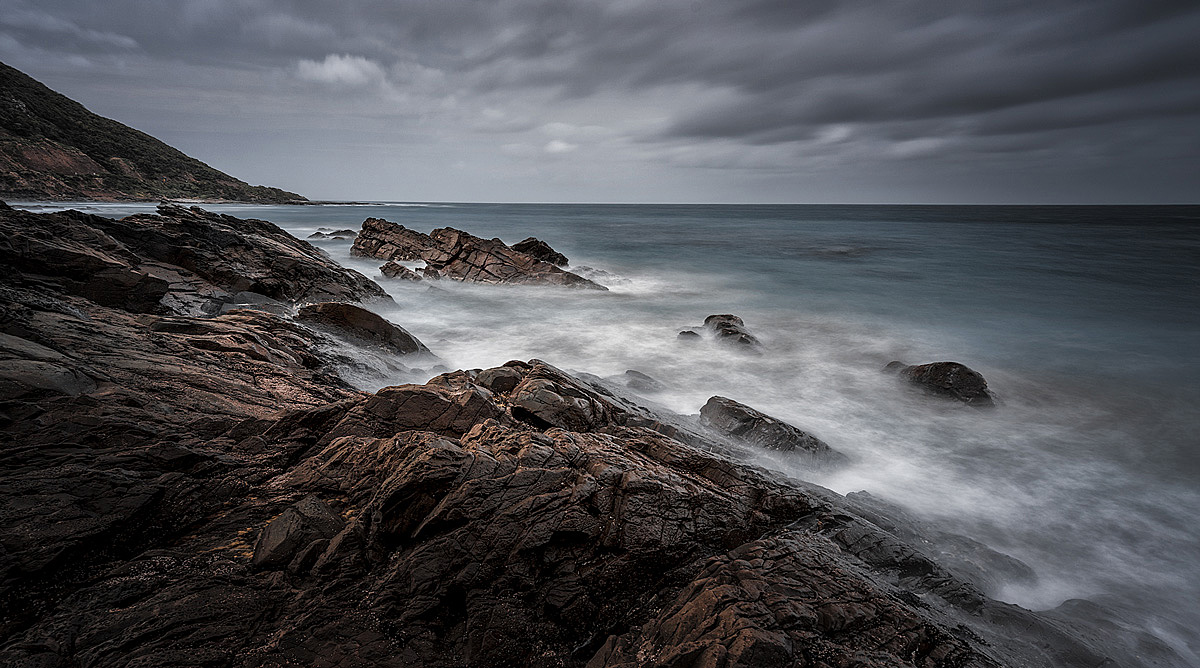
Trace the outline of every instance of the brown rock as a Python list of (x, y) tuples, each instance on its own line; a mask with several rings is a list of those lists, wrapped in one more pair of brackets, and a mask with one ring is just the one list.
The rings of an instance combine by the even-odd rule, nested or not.
[(328, 327), (357, 339), (381, 346), (398, 354), (429, 353), (428, 348), (404, 329), (389, 322), (374, 313), (355, 305), (335, 302), (326, 302), (302, 307), (297, 314), (297, 319), (303, 322), (314, 323)]
[(404, 280), (416, 282), (422, 280), (422, 276), (395, 261), (391, 261), (380, 267), (381, 274), (392, 279)]
[(435, 244), (429, 235), (414, 231), (392, 222), (377, 218), (368, 218), (363, 222), (360, 233), (356, 236), (351, 251), (351, 255), (389, 260), (413, 261), (422, 259), (422, 253)]
[(435, 245), (421, 255), (427, 264), (427, 273), (431, 271), (442, 277), (468, 281), (507, 284), (547, 284), (603, 290), (607, 288), (550, 264), (514, 250), (498, 239), (484, 239), (453, 228), (439, 228), (430, 233)]
[(534, 237), (529, 237), (519, 242), (511, 245), (511, 249), (530, 256), (537, 260), (545, 262), (561, 267), (567, 267), (569, 262), (567, 257), (556, 251), (545, 242)]
[(701, 409), (701, 422), (709, 427), (750, 444), (766, 449), (788, 452), (803, 452), (815, 456), (828, 463), (839, 462), (845, 459), (844, 455), (832, 450), (826, 443), (804, 431), (743, 404), (721, 396), (713, 396)]

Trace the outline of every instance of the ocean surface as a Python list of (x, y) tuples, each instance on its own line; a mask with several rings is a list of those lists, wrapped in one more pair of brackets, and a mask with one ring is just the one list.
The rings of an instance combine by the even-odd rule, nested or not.
[[(424, 341), (451, 368), (479, 368), (536, 357), (569, 370), (616, 377), (631, 368), (650, 375), (667, 387), (646, 399), (692, 415), (714, 394), (726, 395), (810, 431), (855, 460), (844, 470), (816, 476), (768, 454), (755, 462), (845, 492), (865, 490), (1025, 561), (1039, 574), (1037, 584), (1008, 587), (999, 598), (1040, 610), (1073, 598), (1089, 598), (1148, 628), (1200, 666), (1200, 308), (1200, 207), (978, 206), (818, 206), (381, 204), (302, 206), (210, 205), (211, 210), (273, 221), (301, 239), (321, 228), (357, 228), (367, 216), (381, 217), (421, 231), (450, 226), (513, 243), (531, 235), (545, 240), (611, 291), (388, 281), (377, 274), (381, 262), (350, 257), (348, 241), (315, 241), (335, 259), (380, 281), (397, 303), (374, 308)], [(1004, 403), (996, 410), (979, 410), (910, 392), (880, 370), (892, 359), (912, 363), (959, 360), (983, 374)], [(736, 313), (765, 345), (764, 356), (747, 356), (707, 343), (682, 345), (675, 336), (715, 313)], [(74, 204), (74, 208), (111, 216), (154, 210), (151, 204)]]

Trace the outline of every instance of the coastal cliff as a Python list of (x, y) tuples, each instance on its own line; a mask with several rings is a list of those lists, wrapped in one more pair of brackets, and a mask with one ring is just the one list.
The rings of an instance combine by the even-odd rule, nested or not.
[[(1024, 576), (1021, 563), (962, 537), (941, 537), (867, 494), (843, 495), (741, 463), (739, 451), (760, 445), (705, 426), (722, 422), (652, 411), (603, 381), (538, 360), (514, 360), (496, 368), (452, 371), (368, 393), (346, 382), (347, 373), (429, 377), (441, 361), (402, 327), (344, 303), (388, 299), (382, 289), (269, 223), (172, 206), (118, 221), (74, 212), (35, 214), (0, 206), (0, 664), (18, 666), (537, 666), (702, 668), (768, 666), (1031, 666), (1182, 665), (1166, 646), (1135, 630), (1087, 624), (1105, 616), (1085, 601), (1038, 614), (990, 598), (1007, 573)], [(734, 405), (757, 424), (782, 429), (748, 407)]]
[(14, 68), (0, 62), (0, 200), (135, 200), (190, 199), (263, 203), (285, 203), (305, 200), (303, 196), (275, 188), (251, 185), (226, 174), (146, 134), (91, 112), (80, 104), (52, 90)]

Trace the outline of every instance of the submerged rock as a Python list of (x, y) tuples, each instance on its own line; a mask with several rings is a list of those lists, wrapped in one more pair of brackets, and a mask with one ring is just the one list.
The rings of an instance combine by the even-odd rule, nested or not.
[(966, 366), (956, 362), (939, 362), (910, 366), (898, 361), (893, 361), (886, 365), (885, 370), (893, 373), (933, 394), (953, 398), (972, 406), (981, 407), (992, 407), (996, 405), (996, 397), (988, 388), (987, 383), (982, 375)]
[(704, 327), (712, 331), (715, 338), (720, 341), (731, 343), (749, 350), (757, 350), (761, 345), (758, 339), (749, 333), (740, 317), (730, 314), (719, 314), (706, 317)]
[(307, 239), (330, 240), (352, 240), (357, 236), (357, 232), (353, 230), (348, 229), (333, 231), (322, 229), (309, 235)]
[(845, 460), (845, 456), (835, 451), (823, 441), (800, 429), (733, 400), (719, 396), (712, 396), (701, 409), (701, 422), (707, 426), (730, 436), (764, 449), (788, 452), (803, 452), (817, 457), (826, 463), (839, 463)]
[(627, 387), (633, 390), (643, 392), (660, 392), (667, 388), (659, 381), (648, 375), (638, 371), (630, 369), (625, 371), (624, 376), (624, 382)]
[(335, 302), (327, 302), (301, 307), (296, 316), (299, 321), (314, 323), (332, 328), (352, 337), (374, 344), (380, 345), (398, 354), (429, 353), (428, 348), (403, 328), (393, 324), (374, 313), (355, 305)]
[(537, 260), (543, 261), (561, 267), (569, 266), (569, 262), (567, 257), (556, 251), (545, 242), (534, 237), (528, 237), (520, 242), (510, 245), (512, 249), (530, 256)]

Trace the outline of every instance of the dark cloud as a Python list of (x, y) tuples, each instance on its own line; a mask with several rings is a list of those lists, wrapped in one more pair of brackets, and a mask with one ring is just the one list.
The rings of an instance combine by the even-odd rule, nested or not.
[[(295, 137), (322, 132), (321, 149), (344, 163), (364, 146), (443, 161), (441, 171), (390, 157), (383, 167), (397, 180), (417, 174), (423, 188), (438, 187), (438, 198), (487, 199), (521, 186), (496, 172), (546, 181), (507, 199), (627, 199), (638, 191), (631, 179), (655, 179), (682, 189), (674, 197), (739, 197), (737, 190), (712, 188), (721, 171), (743, 186), (763, 171), (801, 176), (838, 170), (880, 192), (894, 192), (899, 183), (871, 164), (897, 160), (923, 164), (931, 179), (951, 169), (962, 186), (974, 172), (993, 194), (1001, 168), (1038, 170), (1052, 162), (1060, 177), (1077, 164), (1104, 197), (1129, 173), (1113, 164), (1110, 182), (1096, 182), (1096, 155), (1117, 161), (1125, 151), (1153, 164), (1155, 150), (1175, 153), (1152, 170), (1159, 183), (1188, 183), (1183, 172), (1200, 168), (1200, 157), (1180, 157), (1178, 148), (1200, 145), (1200, 5), (1166, 0), (899, 0), (883, 4), (864, 0), (626, 0), (358, 1), (332, 4), (323, 0), (33, 1), (0, 0), (0, 58), (122, 119), (195, 143), (219, 160), (256, 165), (270, 181), (270, 156), (240, 157), (238, 143), (220, 140), (250, 127), (269, 134), (254, 144), (259, 152), (279, 147), (280, 174), (290, 179)], [(1168, 192), (1129, 182), (1124, 197), (1198, 199), (1198, 191)], [(1012, 199), (1053, 197), (1027, 191), (1034, 179), (1013, 180)], [(779, 186), (776, 199), (797, 199), (777, 181), (755, 181), (754, 196)], [(576, 173), (562, 168), (564, 156), (580, 161)], [(317, 177), (296, 175), (298, 189)], [(447, 198), (456, 186), (476, 189)], [(907, 174), (905, 188), (919, 181), (919, 174)]]

